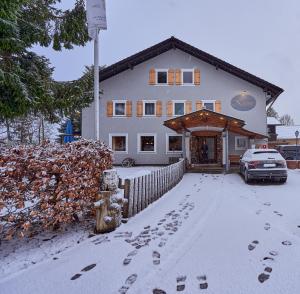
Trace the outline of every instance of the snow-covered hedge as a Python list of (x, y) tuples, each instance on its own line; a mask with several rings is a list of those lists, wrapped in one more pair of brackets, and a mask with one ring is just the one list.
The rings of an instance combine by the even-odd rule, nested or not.
[(101, 142), (82, 140), (64, 145), (46, 143), (40, 146), (22, 146), (5, 149), (0, 155), (0, 237), (9, 239), (17, 235), (23, 236), (37, 230), (50, 228), (71, 222), (88, 212), (93, 206), (94, 201), (99, 189), (101, 173), (112, 166), (112, 151)]

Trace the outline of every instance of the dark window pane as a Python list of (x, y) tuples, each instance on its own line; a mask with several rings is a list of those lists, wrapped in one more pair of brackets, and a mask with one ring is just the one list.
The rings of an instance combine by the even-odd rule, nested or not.
[(192, 84), (193, 82), (193, 72), (189, 72), (191, 71), (187, 72), (183, 72), (183, 83), (186, 84)]
[(206, 102), (205, 104), (204, 102), (205, 109), (212, 111), (214, 111), (214, 103)]
[(160, 84), (166, 84), (167, 82), (167, 72), (163, 71), (159, 71), (158, 73), (157, 71), (157, 83)]
[(141, 145), (141, 151), (155, 151), (154, 146), (155, 142), (154, 144), (154, 136), (142, 136), (140, 137), (141, 143), (140, 141)]
[(182, 137), (180, 136), (169, 136), (169, 151), (182, 151)]
[(125, 115), (125, 103), (121, 102), (123, 103), (115, 103), (115, 115)]
[(155, 103), (145, 103), (145, 115), (155, 115)]
[(175, 115), (184, 115), (184, 103), (175, 103), (175, 108), (174, 106), (175, 110), (174, 108)]
[(112, 147), (113, 151), (127, 151), (126, 148), (126, 137), (124, 136), (116, 136), (112, 137)]

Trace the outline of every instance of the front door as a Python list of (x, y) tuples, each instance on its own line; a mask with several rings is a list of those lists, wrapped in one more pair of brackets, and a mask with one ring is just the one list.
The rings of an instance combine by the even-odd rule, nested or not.
[(215, 163), (217, 162), (217, 158), (216, 141), (217, 137), (215, 136), (192, 136), (191, 141), (191, 158), (192, 164), (210, 164)]

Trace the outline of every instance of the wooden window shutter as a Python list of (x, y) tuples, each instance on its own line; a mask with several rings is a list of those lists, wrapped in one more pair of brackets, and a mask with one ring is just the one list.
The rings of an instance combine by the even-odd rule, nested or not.
[(169, 69), (168, 72), (168, 84), (170, 85), (174, 85), (175, 72), (174, 69)]
[(154, 68), (151, 68), (149, 74), (149, 85), (155, 85), (156, 83), (156, 72)]
[(187, 101), (185, 102), (185, 106), (186, 114), (193, 112), (192, 111), (192, 101)]
[(162, 115), (162, 101), (158, 101), (160, 100), (156, 101), (156, 115), (157, 117), (161, 117)]
[(107, 101), (107, 117), (112, 117), (113, 115), (113, 101)]
[(139, 100), (138, 102), (137, 100), (137, 117), (142, 117), (143, 115), (143, 101)]
[(172, 115), (173, 117), (173, 102), (172, 101), (168, 101), (167, 104), (167, 116), (171, 117)]
[(181, 70), (180, 69), (176, 69), (176, 73), (175, 71), (176, 75), (176, 85), (181, 85), (182, 83)]
[(219, 100), (218, 99), (215, 103), (215, 112), (221, 113), (221, 101)]
[(196, 85), (200, 85), (200, 70), (198, 69), (194, 69), (194, 84)]
[(203, 104), (201, 100), (197, 100), (196, 103), (196, 111), (203, 109)]
[(128, 117), (132, 117), (132, 101), (126, 101), (126, 116)]

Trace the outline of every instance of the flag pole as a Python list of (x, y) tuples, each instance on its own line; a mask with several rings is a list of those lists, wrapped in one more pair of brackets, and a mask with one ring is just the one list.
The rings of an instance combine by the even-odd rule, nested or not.
[(99, 31), (97, 28), (96, 36), (94, 40), (94, 91), (95, 111), (95, 138), (98, 142), (100, 139), (100, 132), (99, 134), (100, 128), (100, 116), (99, 112), (100, 108), (99, 103)]

